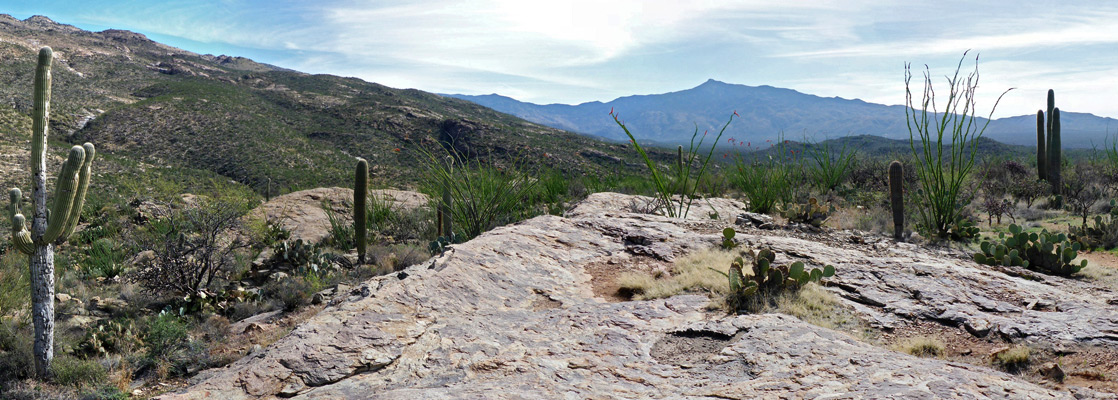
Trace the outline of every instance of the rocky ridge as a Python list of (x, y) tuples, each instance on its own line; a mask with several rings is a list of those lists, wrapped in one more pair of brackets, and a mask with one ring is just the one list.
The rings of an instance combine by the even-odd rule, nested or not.
[[(162, 396), (167, 399), (291, 397), (313, 399), (340, 398), (434, 399), (455, 398), (871, 398), (986, 397), (1009, 398), (1113, 398), (1086, 388), (1047, 388), (986, 367), (908, 356), (864, 343), (851, 336), (777, 314), (729, 316), (709, 309), (706, 296), (684, 295), (653, 301), (610, 302), (594, 294), (587, 265), (612, 261), (621, 266), (638, 259), (669, 260), (692, 251), (717, 246), (720, 229), (733, 222), (743, 206), (732, 200), (711, 201), (721, 220), (706, 219), (706, 204), (686, 221), (626, 211), (630, 196), (602, 193), (592, 195), (563, 217), (543, 216), (492, 231), (402, 273), (375, 278), (353, 289), (275, 344), (224, 368), (203, 372), (184, 392)], [(1040, 282), (990, 269), (951, 254), (840, 232), (781, 234), (740, 226), (739, 238), (748, 243), (773, 245), (781, 258), (837, 265), (839, 273), (827, 289), (838, 294), (867, 321), (883, 330), (913, 320), (928, 321), (1035, 345), (1089, 346), (1111, 352), (1118, 341), (1118, 313), (1110, 290), (1089, 282), (1046, 277)]]

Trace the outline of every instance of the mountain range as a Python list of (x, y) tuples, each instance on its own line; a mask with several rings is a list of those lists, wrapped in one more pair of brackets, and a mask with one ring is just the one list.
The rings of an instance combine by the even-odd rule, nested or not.
[[(770, 86), (750, 86), (721, 82), (712, 79), (694, 88), (662, 94), (625, 96), (605, 103), (596, 101), (573, 105), (556, 104), (538, 105), (495, 94), (477, 96), (452, 94), (446, 96), (463, 99), (544, 125), (616, 141), (629, 140), (608, 114), (612, 109), (640, 140), (665, 144), (686, 144), (694, 133), (720, 129), (735, 111), (742, 117), (727, 128), (726, 135), (740, 141), (758, 143), (773, 139), (782, 133), (788, 138), (802, 140), (805, 136), (817, 141), (846, 136), (868, 135), (907, 140), (909, 136), (904, 106), (891, 106), (835, 97), (822, 97)], [(1108, 129), (1118, 129), (1118, 120), (1087, 114), (1061, 110), (1063, 143), (1065, 147), (1090, 147), (1108, 142)], [(1035, 113), (992, 120), (985, 132), (985, 137), (1008, 144), (1036, 146)], [(1038, 104), (1043, 107), (1045, 99), (1039, 99)]]

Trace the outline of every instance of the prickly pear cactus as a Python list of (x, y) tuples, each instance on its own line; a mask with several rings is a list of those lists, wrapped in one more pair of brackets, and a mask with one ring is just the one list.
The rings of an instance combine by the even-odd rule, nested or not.
[(989, 265), (1018, 266), (1050, 275), (1069, 276), (1079, 271), (1087, 265), (1086, 259), (1078, 263), (1073, 263), (1081, 247), (1081, 243), (1071, 241), (1066, 234), (1051, 233), (1046, 230), (1036, 233), (1027, 233), (1018, 225), (1010, 224), (1008, 236), (1005, 232), (999, 234), (999, 241), (983, 241), (980, 246), (981, 252), (974, 254), (974, 260), (979, 263)]
[(751, 249), (746, 249), (742, 254), (751, 257), (752, 275), (748, 277), (744, 276), (745, 259), (737, 256), (732, 263), (727, 274), (730, 291), (729, 303), (736, 308), (752, 305), (757, 305), (771, 299), (773, 295), (785, 290), (798, 290), (808, 283), (813, 282), (819, 282), (824, 278), (833, 277), (836, 271), (834, 266), (828, 265), (822, 268), (814, 268), (807, 270), (803, 262), (797, 261), (787, 265), (774, 266), (775, 254), (770, 248), (765, 247), (756, 252)]
[(728, 227), (723, 230), (723, 234), (722, 247), (725, 249), (732, 249), (737, 245), (733, 238), (736, 236), (736, 231), (732, 227)]
[(794, 204), (786, 206), (782, 214), (786, 218), (790, 221), (797, 223), (808, 224), (814, 227), (820, 227), (829, 217), (834, 210), (834, 206), (829, 204), (825, 206), (819, 203), (816, 198), (810, 198), (808, 202), (804, 204)]

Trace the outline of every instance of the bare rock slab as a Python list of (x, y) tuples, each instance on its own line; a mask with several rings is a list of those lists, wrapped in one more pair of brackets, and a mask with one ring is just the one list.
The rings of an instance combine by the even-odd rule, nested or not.
[[(233, 399), (290, 397), (308, 399), (368, 398), (389, 399), (591, 399), (920, 398), (1073, 398), (1070, 393), (1046, 388), (987, 368), (908, 356), (862, 343), (845, 334), (811, 325), (792, 317), (777, 314), (729, 316), (707, 310), (708, 298), (691, 294), (653, 301), (609, 302), (595, 296), (585, 267), (623, 253), (668, 259), (719, 243), (721, 228), (733, 224), (741, 204), (727, 199), (711, 203), (717, 221), (706, 211), (693, 212), (687, 221), (625, 211), (631, 196), (601, 193), (590, 196), (566, 217), (544, 216), (489, 232), (426, 263), (409, 268), (405, 279), (392, 275), (375, 278), (357, 287), (270, 347), (223, 368), (202, 373), (191, 387), (163, 399)], [(909, 300), (900, 306), (890, 306), (898, 289), (921, 268), (933, 282), (949, 266), (934, 254), (890, 255), (856, 253), (835, 241), (800, 242), (756, 233), (748, 240), (767, 241), (796, 255), (834, 263), (858, 293), (851, 297), (868, 312), (890, 317), (942, 315), (949, 302)], [(1079, 326), (1053, 331), (1051, 337), (1072, 339), (1105, 336), (1105, 326), (1092, 333)], [(990, 302), (980, 310), (1017, 310), (988, 295)], [(950, 295), (960, 285), (947, 281), (936, 287)], [(1024, 324), (1022, 329), (1044, 336), (1050, 331)], [(871, 278), (881, 283), (862, 290), (856, 285)], [(1031, 287), (1012, 278), (1003, 282), (1014, 287)], [(999, 328), (1008, 321), (988, 319)], [(968, 315), (975, 310), (955, 307)]]

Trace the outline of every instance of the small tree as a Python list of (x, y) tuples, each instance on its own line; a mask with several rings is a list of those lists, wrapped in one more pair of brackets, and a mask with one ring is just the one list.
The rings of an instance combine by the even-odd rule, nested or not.
[(138, 239), (140, 249), (154, 251), (154, 257), (144, 261), (139, 265), (132, 278), (144, 288), (153, 293), (187, 296), (203, 294), (209, 291), (215, 277), (230, 270), (238, 250), (245, 248), (250, 245), (230, 233), (239, 223), (245, 207), (220, 201), (208, 200), (196, 205), (183, 208), (163, 207), (154, 219), (145, 226)]

